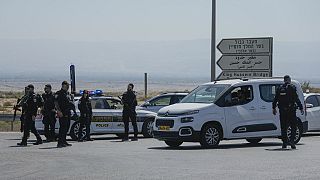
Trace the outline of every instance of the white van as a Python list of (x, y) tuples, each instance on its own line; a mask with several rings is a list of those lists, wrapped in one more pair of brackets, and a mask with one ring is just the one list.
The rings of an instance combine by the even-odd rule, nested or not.
[[(264, 137), (277, 137), (281, 136), (280, 120), (278, 115), (274, 116), (272, 113), (272, 104), (277, 88), (283, 83), (283, 79), (269, 78), (271, 79), (240, 79), (217, 81), (204, 84), (195, 89), (179, 103), (159, 109), (154, 125), (154, 138), (165, 141), (168, 146), (175, 147), (179, 146), (184, 142), (198, 142), (205, 147), (216, 147), (222, 139), (246, 139), (251, 143), (259, 143)], [(306, 120), (306, 115), (302, 115), (297, 113), (298, 126), (295, 140), (296, 144), (300, 140), (302, 133), (308, 131), (308, 123)], [(292, 83), (296, 86), (298, 95), (301, 102), (305, 104), (302, 90), (299, 82), (293, 80)], [(290, 136), (290, 128), (288, 128), (288, 136)]]

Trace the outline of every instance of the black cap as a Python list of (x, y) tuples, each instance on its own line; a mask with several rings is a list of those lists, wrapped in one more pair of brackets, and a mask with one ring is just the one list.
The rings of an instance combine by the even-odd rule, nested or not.
[(290, 79), (292, 78), (288, 75), (285, 75), (284, 78), (284, 80)]
[(49, 84), (47, 84), (44, 86), (51, 89), (53, 87)]
[(70, 84), (66, 81), (64, 81), (63, 80), (62, 85), (68, 85)]
[(133, 83), (130, 83), (129, 86), (131, 86), (133, 89), (134, 87)]
[(31, 84), (30, 84), (26, 87), (34, 89), (34, 86)]

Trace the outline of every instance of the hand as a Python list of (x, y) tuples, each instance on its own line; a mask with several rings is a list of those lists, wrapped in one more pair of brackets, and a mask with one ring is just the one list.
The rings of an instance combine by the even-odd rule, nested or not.
[(277, 114), (277, 110), (275, 109), (273, 109), (273, 115), (276, 115)]
[(57, 115), (59, 118), (63, 117), (63, 113), (61, 111), (57, 111)]
[(32, 117), (32, 121), (35, 121), (36, 116), (33, 115)]

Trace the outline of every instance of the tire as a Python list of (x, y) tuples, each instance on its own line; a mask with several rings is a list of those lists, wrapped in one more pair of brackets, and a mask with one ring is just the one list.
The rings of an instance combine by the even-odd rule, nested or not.
[[(302, 132), (302, 128), (298, 123), (297, 127), (296, 136), (294, 142), (295, 144), (299, 143), (300, 140), (302, 136), (303, 130)], [(287, 134), (289, 140), (291, 136), (291, 127), (288, 127)]]
[(153, 124), (154, 122), (150, 120), (148, 120), (144, 122), (142, 129), (142, 133), (145, 138), (149, 138), (153, 137)]
[(169, 147), (176, 148), (180, 146), (183, 142), (179, 141), (165, 141), (165, 142)]
[(216, 125), (212, 124), (209, 124), (205, 125), (201, 132), (200, 139), (200, 143), (202, 147), (207, 148), (214, 148), (218, 146), (220, 142), (221, 138), (222, 140), (222, 135), (220, 127)]
[[(78, 122), (77, 120), (76, 123), (75, 121), (71, 127), (70, 132), (70, 136), (72, 139), (73, 140), (78, 140), (78, 135), (80, 124), (79, 120)], [(82, 137), (85, 137), (86, 135), (86, 128), (84, 125), (82, 132)]]
[(247, 139), (245, 140), (251, 144), (257, 144), (263, 139), (261, 138), (249, 138), (251, 139)]

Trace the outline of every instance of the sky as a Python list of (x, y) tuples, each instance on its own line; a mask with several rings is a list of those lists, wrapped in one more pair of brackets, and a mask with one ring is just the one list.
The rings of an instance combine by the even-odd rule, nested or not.
[[(211, 22), (211, 0), (27, 0), (0, 0), (0, 63), (8, 68), (2, 69), (0, 74), (26, 73), (33, 74), (40, 69), (50, 66), (55, 68), (48, 71), (52, 74), (59, 74), (61, 69), (72, 62), (84, 69), (79, 73), (89, 74), (101, 69), (105, 65), (114, 64), (121, 67), (119, 73), (142, 73), (149, 70), (161, 75), (186, 75), (180, 71), (195, 73), (198, 76), (210, 78), (210, 50)], [(299, 61), (294, 53), (303, 47), (303, 51), (298, 55), (306, 54), (306, 59), (310, 59), (310, 63), (314, 63), (317, 56), (305, 46), (314, 45), (320, 42), (320, 0), (217, 0), (217, 36), (217, 44), (222, 38), (243, 37), (273, 37), (275, 54), (274, 63), (276, 74), (280, 75), (285, 69), (283, 63), (290, 62), (290, 58)], [(89, 62), (93, 57), (100, 67), (91, 66), (85, 70), (85, 57)], [(171, 61), (176, 66), (183, 64), (179, 70), (166, 68)], [(150, 53), (159, 56), (167, 53), (171, 55), (165, 56), (166, 60), (158, 58), (150, 58)], [(289, 73), (299, 73), (296, 62), (294, 67)], [(147, 62), (145, 66), (139, 65), (139, 61)], [(67, 48), (71, 48), (68, 53), (61, 52)], [(140, 59), (129, 60), (137, 55)], [(148, 53), (142, 50), (151, 47)], [(317, 77), (316, 69), (312, 76)], [(76, 50), (86, 51), (86, 49), (91, 49), (84, 53)], [(43, 50), (37, 54), (39, 47)], [(295, 49), (289, 47), (296, 44)], [(111, 57), (112, 51), (117, 53)], [(117, 47), (122, 50), (119, 53)], [(90, 56), (90, 52), (96, 54)], [(217, 52), (217, 58), (221, 55)], [(185, 46), (186, 42), (191, 44)], [(289, 43), (287, 47), (283, 45)], [(117, 64), (118, 60), (122, 64)], [(193, 70), (194, 66), (198, 70)], [(167, 51), (175, 51), (171, 53)]]

